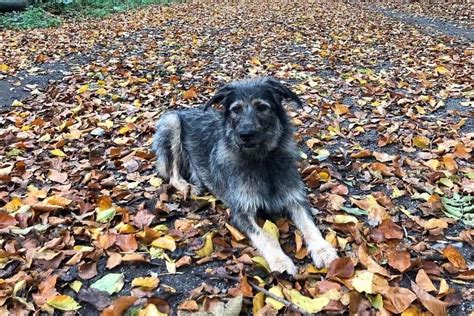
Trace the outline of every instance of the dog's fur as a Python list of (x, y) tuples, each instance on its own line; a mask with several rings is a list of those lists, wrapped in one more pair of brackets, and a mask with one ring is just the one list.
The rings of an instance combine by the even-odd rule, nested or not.
[[(323, 239), (319, 230), (314, 224), (306, 197), (304, 185), (296, 168), (297, 150), (292, 135), (292, 128), (282, 104), (282, 100), (289, 99), (301, 107), (301, 100), (285, 86), (273, 78), (260, 78), (233, 82), (221, 88), (203, 109), (195, 109), (170, 112), (162, 116), (157, 123), (153, 144), (153, 149), (157, 157), (157, 169), (159, 174), (170, 181), (173, 186), (186, 194), (190, 190), (194, 195), (207, 188), (231, 208), (231, 223), (250, 238), (253, 244), (268, 262), (272, 270), (294, 274), (298, 271), (290, 258), (285, 255), (278, 242), (256, 224), (257, 211), (263, 211), (272, 215), (288, 215), (303, 234), (314, 262), (318, 267), (327, 266), (337, 255), (335, 249)], [(221, 104), (224, 109), (223, 113), (207, 107), (217, 103)]]

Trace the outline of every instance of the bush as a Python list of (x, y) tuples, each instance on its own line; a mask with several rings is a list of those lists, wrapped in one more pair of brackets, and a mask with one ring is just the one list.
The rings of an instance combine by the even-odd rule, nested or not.
[(62, 21), (62, 19), (58, 17), (51, 14), (39, 7), (28, 7), (25, 11), (19, 12), (8, 13), (0, 16), (0, 26), (7, 28), (21, 29), (36, 28), (45, 28), (54, 27), (60, 25)]

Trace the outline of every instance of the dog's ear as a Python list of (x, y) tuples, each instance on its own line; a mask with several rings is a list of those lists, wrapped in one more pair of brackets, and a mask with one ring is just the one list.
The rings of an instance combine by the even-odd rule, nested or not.
[(217, 91), (213, 97), (205, 104), (203, 109), (205, 111), (211, 106), (214, 104), (218, 103), (222, 103), (222, 102), (225, 98), (229, 96), (230, 92), (234, 89), (229, 85), (225, 85)]
[(294, 101), (294, 102), (298, 108), (302, 108), (303, 103), (299, 97), (292, 91), (286, 86), (279, 81), (269, 76), (266, 80), (266, 84), (270, 86), (282, 100), (284, 100), (288, 99)]

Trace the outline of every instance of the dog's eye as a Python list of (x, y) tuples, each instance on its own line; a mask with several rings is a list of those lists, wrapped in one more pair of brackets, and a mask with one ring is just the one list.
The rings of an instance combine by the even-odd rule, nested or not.
[(242, 112), (242, 106), (240, 105), (236, 105), (232, 106), (230, 110), (232, 110), (230, 111), (234, 113), (238, 113)]
[(268, 109), (268, 105), (264, 103), (260, 103), (260, 102), (256, 104), (256, 107), (257, 111), (262, 112), (267, 110)]

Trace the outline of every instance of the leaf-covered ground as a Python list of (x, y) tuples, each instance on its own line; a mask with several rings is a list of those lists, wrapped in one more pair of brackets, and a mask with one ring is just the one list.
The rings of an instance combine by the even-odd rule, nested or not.
[[(72, 21), (52, 30), (0, 31), (0, 202), (0, 314), (73, 310), (85, 315), (119, 315), (128, 310), (132, 316), (203, 312), (199, 314), (280, 313), (348, 312), (363, 315), (398, 313), (405, 315), (467, 315), (472, 313), (474, 194), (473, 145), (473, 46), (466, 35), (443, 33), (443, 25), (432, 32), (391, 15), (372, 6), (312, 1), (223, 4), (179, 4), (166, 7), (157, 6), (97, 20)], [(288, 83), (306, 103), (303, 111), (290, 111), (302, 157), (299, 167), (307, 185), (309, 201), (321, 212), (314, 219), (342, 256), (327, 269), (316, 270), (307, 255), (299, 233), (287, 219), (265, 223), (265, 227), (277, 226), (282, 247), (300, 266), (297, 277), (269, 274), (261, 257), (228, 222), (228, 209), (209, 195), (186, 200), (155, 175), (150, 143), (155, 121), (165, 110), (200, 106), (222, 84), (242, 77), (272, 75)], [(409, 8), (399, 14), (417, 13)]]

